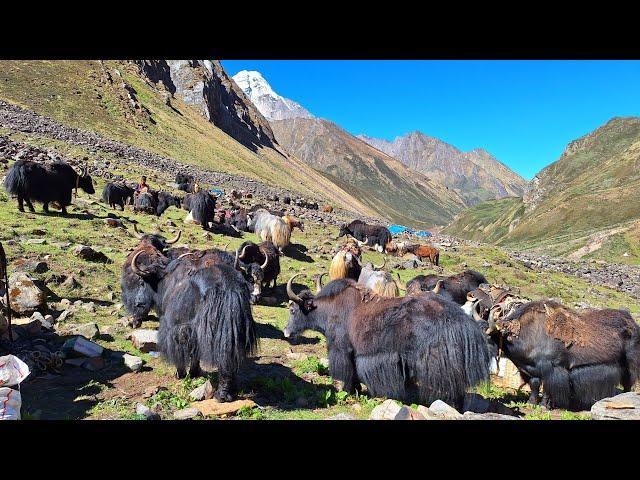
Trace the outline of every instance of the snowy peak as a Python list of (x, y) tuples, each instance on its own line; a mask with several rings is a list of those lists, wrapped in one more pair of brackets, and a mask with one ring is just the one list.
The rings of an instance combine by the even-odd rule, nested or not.
[(259, 71), (242, 70), (232, 77), (237, 85), (251, 101), (264, 117), (270, 120), (280, 120), (294, 118), (314, 118), (314, 116), (299, 104), (294, 101), (281, 96), (275, 92)]

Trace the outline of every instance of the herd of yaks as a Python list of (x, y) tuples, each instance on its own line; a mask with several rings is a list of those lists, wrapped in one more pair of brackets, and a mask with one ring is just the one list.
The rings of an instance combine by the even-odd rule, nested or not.
[[(453, 276), (419, 275), (404, 286), (381, 266), (361, 263), (361, 250), (365, 245), (379, 252), (403, 254), (409, 251), (438, 265), (439, 252), (432, 247), (393, 242), (388, 229), (357, 220), (341, 227), (338, 237), (348, 236), (329, 265), (329, 282), (323, 286), (321, 276), (316, 278), (316, 291), (294, 291), (295, 274), (286, 284), (290, 313), (284, 335), (289, 338), (311, 329), (326, 335), (330, 373), (349, 392), (359, 391), (363, 383), (372, 395), (426, 403), (439, 399), (459, 408), (468, 389), (488, 379), (491, 358), (502, 354), (512, 361), (531, 388), (530, 402), (538, 403), (541, 388), (543, 404), (550, 408), (585, 409), (600, 399), (614, 395), (618, 386), (628, 392), (640, 378), (640, 328), (627, 310), (604, 309), (576, 311), (551, 300), (528, 301), (507, 289), (490, 285), (482, 274), (469, 270)], [(254, 353), (258, 342), (250, 304), (259, 299), (263, 286), (275, 286), (280, 270), (279, 260), (295, 226), (304, 232), (304, 225), (298, 219), (261, 208), (216, 212), (214, 196), (187, 184), (193, 191), (183, 200), (158, 193), (149, 210), (156, 214), (167, 205), (187, 206), (192, 220), (206, 228), (225, 225), (233, 232), (254, 231), (262, 243), (244, 242), (234, 254), (218, 249), (197, 250), (171, 247), (180, 237), (169, 240), (157, 234), (144, 234), (133, 228), (140, 242), (127, 258), (122, 269), (122, 300), (137, 328), (153, 308), (159, 317), (159, 348), (165, 359), (176, 367), (178, 376), (201, 374), (201, 367), (218, 369), (219, 381), (215, 396), (223, 402), (234, 398), (235, 378), (245, 359)], [(75, 187), (94, 194), (93, 183), (86, 171), (78, 172), (62, 161), (49, 165), (20, 159), (14, 163), (4, 182), (6, 190), (17, 198), (20, 211), (25, 203), (33, 211), (32, 200), (42, 202), (46, 211), (50, 202), (59, 204), (65, 214)], [(113, 206), (119, 203), (115, 195), (117, 185), (103, 191), (103, 199)]]

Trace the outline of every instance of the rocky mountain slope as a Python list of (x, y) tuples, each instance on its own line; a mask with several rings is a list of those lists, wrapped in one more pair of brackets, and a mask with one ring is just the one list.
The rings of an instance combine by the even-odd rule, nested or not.
[(454, 146), (443, 141), (417, 131), (396, 138), (393, 142), (361, 135), (359, 138), (385, 153), (401, 161), (408, 167), (452, 188), (462, 196), (469, 206), (485, 200), (514, 196), (522, 196), (527, 182), (485, 150), (479, 148), (464, 153)]
[(367, 215), (375, 215), (374, 211), (326, 178), (278, 146), (269, 124), (216, 62), (183, 61), (1, 61), (0, 66), (0, 99), (70, 127), (98, 134), (105, 138), (143, 149), (154, 154), (210, 171), (240, 176), (248, 180), (262, 183)]
[(383, 153), (350, 134), (334, 123), (321, 119), (296, 118), (271, 122), (272, 128), (279, 143), (296, 156), (324, 174), (333, 181), (374, 209), (394, 221), (402, 224), (429, 227), (446, 224), (464, 205), (462, 198), (453, 191), (417, 172), (411, 171), (399, 161)]
[(628, 117), (613, 119), (589, 134), (570, 143), (559, 159), (535, 176), (518, 207), (515, 200), (509, 200), (512, 205), (507, 209), (478, 207), (460, 215), (446, 230), (470, 239), (495, 223), (514, 222), (511, 230), (494, 239), (497, 243), (531, 249), (550, 249), (555, 253), (597, 256), (599, 252), (610, 259), (627, 263), (640, 262), (636, 254), (640, 239), (635, 234), (640, 215), (640, 117)]
[(277, 94), (259, 72), (253, 71), (242, 70), (232, 77), (237, 85), (245, 94), (257, 108), (269, 121), (293, 118), (314, 118), (314, 116), (297, 102), (281, 96)]

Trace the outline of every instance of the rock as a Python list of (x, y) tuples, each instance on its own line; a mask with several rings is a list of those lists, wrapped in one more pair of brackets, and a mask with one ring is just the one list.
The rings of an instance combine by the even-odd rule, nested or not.
[(65, 310), (58, 316), (57, 321), (58, 322), (63, 322), (67, 320), (69, 318), (73, 316), (73, 311), (68, 309), (66, 310)]
[(443, 419), (458, 419), (463, 416), (454, 408), (450, 406), (444, 402), (440, 400), (435, 400), (429, 407), (429, 412)]
[(402, 407), (395, 401), (391, 399), (388, 399), (380, 405), (376, 406), (372, 411), (369, 417), (369, 420), (393, 420), (400, 411)]
[(91, 340), (97, 339), (101, 335), (97, 324), (93, 323), (87, 323), (85, 324), (81, 324), (70, 326), (71, 328), (67, 330), (69, 334), (74, 335), (79, 335)]
[(634, 392), (627, 392), (611, 397), (603, 399), (597, 402), (592, 406), (591, 411), (592, 419), (597, 420), (640, 420), (640, 393)]
[(42, 324), (37, 320), (33, 320), (30, 318), (18, 318), (12, 320), (12, 326), (20, 327), (27, 336), (35, 336), (41, 333), (42, 328)]
[(61, 286), (66, 289), (71, 290), (78, 288), (81, 286), (80, 284), (73, 275), (69, 275), (62, 283)]
[(462, 419), (467, 420), (520, 420), (518, 417), (496, 413), (491, 412), (483, 413), (476, 413), (467, 411), (462, 415)]
[(41, 261), (31, 261), (15, 262), (15, 268), (20, 271), (39, 274), (47, 272), (49, 269), (47, 262)]
[(55, 242), (51, 245), (61, 249), (65, 249), (69, 248), (72, 244), (71, 242)]
[(223, 403), (219, 402), (215, 399), (208, 400), (200, 401), (191, 404), (191, 407), (196, 408), (204, 416), (215, 416), (233, 414), (244, 407), (255, 407), (256, 403), (251, 400), (246, 399)]
[(420, 413), (425, 420), (440, 420), (443, 418), (439, 416), (430, 411), (426, 406), (420, 405), (419, 405), (417, 409), (418, 413)]
[(143, 360), (139, 357), (125, 353), (122, 358), (124, 364), (129, 370), (133, 372), (137, 372), (141, 370), (143, 365)]
[(105, 366), (105, 362), (103, 358), (101, 357), (94, 357), (92, 358), (87, 358), (85, 362), (82, 365), (82, 367), (88, 370), (93, 371), (97, 371), (103, 369)]
[(174, 412), (173, 418), (176, 420), (187, 420), (195, 418), (202, 415), (200, 411), (197, 408), (189, 407), (184, 409)]
[(84, 260), (94, 262), (107, 263), (111, 263), (111, 260), (103, 253), (99, 252), (88, 246), (80, 245), (74, 249), (74, 255)]
[(28, 239), (23, 242), (25, 244), (44, 244), (46, 243), (46, 239)]
[(355, 420), (357, 419), (353, 416), (349, 414), (345, 413), (340, 413), (338, 414), (327, 418), (324, 420)]
[(196, 388), (190, 392), (189, 397), (194, 401), (199, 401), (212, 399), (215, 391), (209, 379), (205, 383)]
[(139, 350), (146, 353), (157, 350), (158, 334), (157, 330), (147, 329), (137, 329), (131, 333), (129, 338), (131, 338), (133, 346)]
[(394, 420), (426, 420), (426, 418), (419, 412), (407, 406), (403, 406), (398, 412), (394, 418)]
[(136, 405), (136, 412), (138, 415), (142, 415), (148, 420), (160, 420), (160, 416), (155, 412), (154, 412), (148, 407), (138, 402)]
[(144, 398), (149, 398), (155, 395), (160, 391), (160, 387), (156, 386), (151, 386), (146, 388), (142, 396)]
[[(46, 294), (35, 284), (33, 279), (26, 273), (22, 272), (15, 272), (9, 279), (9, 293), (12, 311), (19, 315), (25, 316), (30, 315), (36, 311), (45, 311), (47, 307), (46, 300)], [(4, 291), (0, 291), (2, 304), (6, 307), (5, 302), (5, 296)]]
[(122, 221), (120, 219), (110, 218), (106, 218), (105, 220), (104, 218), (104, 223), (108, 226), (114, 228), (119, 228), (123, 227)]
[(95, 313), (96, 309), (95, 303), (93, 302), (82, 303), (82, 308), (86, 311), (90, 313)]

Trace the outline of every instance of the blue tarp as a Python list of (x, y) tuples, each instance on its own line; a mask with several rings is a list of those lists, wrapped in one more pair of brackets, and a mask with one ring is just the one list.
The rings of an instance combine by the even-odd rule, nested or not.
[(404, 226), (398, 225), (392, 225), (389, 227), (389, 231), (393, 234), (399, 234), (405, 232), (406, 232), (410, 229), (409, 228)]
[(405, 233), (413, 234), (419, 237), (429, 237), (433, 235), (427, 231), (415, 230), (411, 229), (405, 226), (397, 225), (390, 225), (389, 230), (392, 234), (396, 234)]
[(224, 193), (224, 191), (220, 189), (214, 188), (212, 188), (208, 191), (211, 193), (217, 196), (218, 197), (222, 196)]

